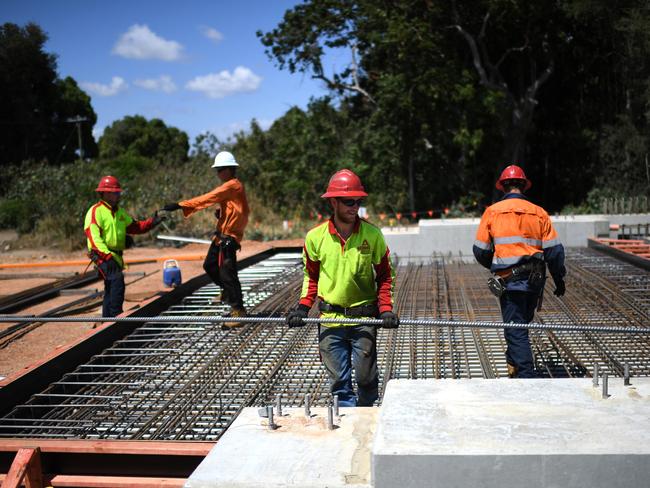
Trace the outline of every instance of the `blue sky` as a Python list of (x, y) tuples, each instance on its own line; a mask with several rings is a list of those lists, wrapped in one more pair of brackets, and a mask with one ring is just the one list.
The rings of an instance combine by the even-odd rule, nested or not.
[(45, 49), (58, 55), (59, 77), (72, 76), (91, 97), (93, 107), (98, 116), (94, 134), (99, 135), (104, 127), (125, 116), (139, 114), (149, 118), (157, 118), (188, 133), (191, 142), (200, 132), (211, 131), (223, 139), (235, 131), (247, 128), (254, 117), (265, 129), (292, 106), (306, 107), (310, 97), (323, 95), (326, 91), (322, 84), (305, 75), (280, 71), (265, 55), (264, 48), (255, 34), (258, 29), (266, 32), (277, 26), (286, 10), (297, 4), (299, 0), (244, 0), (236, 1), (214, 0), (157, 1), (35, 0), (1, 0), (0, 21), (23, 24), (34, 20), (50, 37)]

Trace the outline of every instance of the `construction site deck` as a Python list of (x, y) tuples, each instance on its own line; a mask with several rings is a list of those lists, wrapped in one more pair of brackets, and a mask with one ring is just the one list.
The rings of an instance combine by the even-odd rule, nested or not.
[[(331, 404), (327, 374), (319, 361), (316, 323), (293, 329), (280, 322), (265, 322), (262, 318), (282, 317), (298, 302), (303, 276), (300, 248), (271, 251), (241, 262), (240, 278), (249, 315), (261, 318), (235, 330), (226, 330), (208, 318), (225, 314), (227, 307), (214, 300), (220, 290), (204, 276), (193, 279), (161, 298), (154, 299), (128, 316), (143, 319), (127, 323), (105, 323), (89, 338), (48, 358), (28, 371), (3, 381), (0, 390), (0, 472), (7, 473), (20, 448), (39, 447), (42, 474), (54, 486), (183, 486), (205, 456), (247, 407), (266, 407), (279, 401), (288, 408), (302, 408), (307, 394), (316, 409)], [(534, 323), (585, 327), (581, 331), (532, 329), (530, 335), (538, 376), (552, 380), (592, 378), (595, 369), (611, 378), (650, 378), (650, 335), (638, 333), (603, 333), (598, 327), (645, 329), (650, 325), (650, 270), (645, 239), (619, 244), (593, 235), (593, 243), (566, 249), (567, 291), (563, 298), (554, 297), (551, 283), (547, 283), (542, 307), (535, 316)], [(508, 380), (502, 329), (448, 325), (444, 326), (401, 325), (397, 330), (378, 329), (378, 355), (380, 374), (380, 410), (389, 380)], [(499, 302), (485, 286), (489, 273), (466, 256), (437, 253), (416, 260), (397, 254), (395, 306), (401, 319), (440, 319), (459, 322), (500, 322)], [(196, 323), (175, 323), (173, 317), (194, 317)], [(618, 255), (639, 248), (631, 259)], [(144, 318), (168, 316), (169, 320), (151, 321)]]

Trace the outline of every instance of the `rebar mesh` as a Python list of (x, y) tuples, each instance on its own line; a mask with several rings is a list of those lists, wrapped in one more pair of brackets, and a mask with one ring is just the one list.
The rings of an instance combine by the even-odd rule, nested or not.
[[(316, 324), (294, 329), (278, 324), (251, 323), (237, 330), (222, 330), (219, 325), (207, 322), (189, 325), (150, 321), (28, 400), (0, 420), (0, 437), (110, 439), (217, 440), (245, 406), (260, 406), (273, 403), (280, 394), (284, 405), (300, 406), (308, 393), (314, 406), (323, 406), (329, 401), (328, 378), (318, 356)], [(397, 330), (379, 329), (380, 397), (388, 378), (506, 378), (505, 347), (502, 330), (403, 325)], [(650, 273), (602, 255), (590, 249), (578, 249), (567, 252), (569, 274), (567, 293), (561, 300), (552, 295), (552, 283), (548, 283), (543, 309), (534, 320), (549, 323), (648, 327), (649, 321)], [(402, 317), (484, 321), (500, 321), (498, 300), (488, 292), (485, 283), (489, 273), (476, 264), (465, 264), (442, 257), (432, 257), (430, 264), (408, 264), (397, 267), (396, 308)], [(587, 377), (597, 362), (602, 372), (622, 377), (626, 362), (633, 376), (650, 376), (650, 344), (647, 336), (619, 334), (538, 330), (530, 333), (538, 371), (545, 377)], [(280, 316), (297, 303), (302, 283), (300, 254), (279, 254), (239, 272), (247, 307), (253, 315)], [(220, 289), (213, 285), (201, 288), (162, 315), (222, 315), (228, 308), (215, 300)]]

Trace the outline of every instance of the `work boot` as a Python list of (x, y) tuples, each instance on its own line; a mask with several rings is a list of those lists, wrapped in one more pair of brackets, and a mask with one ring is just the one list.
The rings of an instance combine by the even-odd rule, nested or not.
[[(246, 309), (242, 307), (241, 308), (237, 307), (233, 307), (228, 317), (246, 317), (247, 315)], [(223, 329), (231, 329), (241, 327), (245, 325), (245, 322), (224, 322), (222, 326)]]
[(507, 367), (508, 375), (509, 378), (515, 378), (517, 377), (518, 369), (516, 366), (509, 363), (507, 363)]
[(222, 296), (223, 295), (219, 294), (217, 295), (211, 299), (210, 304), (213, 305), (220, 305), (223, 303), (222, 300)]

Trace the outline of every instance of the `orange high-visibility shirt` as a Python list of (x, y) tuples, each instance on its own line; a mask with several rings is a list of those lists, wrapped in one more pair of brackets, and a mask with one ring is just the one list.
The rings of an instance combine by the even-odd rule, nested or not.
[(216, 204), (220, 205), (220, 216), (217, 226), (217, 232), (221, 235), (226, 235), (232, 237), (239, 243), (242, 241), (245, 228), (247, 224), (249, 215), (249, 208), (243, 184), (236, 177), (219, 186), (210, 192), (178, 203), (182, 208), (184, 216), (187, 218), (199, 210), (210, 207)]
[[(482, 217), (474, 244), (475, 254), (482, 254), (487, 257), (492, 253), (490, 269), (494, 272), (512, 267), (527, 260), (530, 256), (543, 253), (547, 263), (553, 252), (556, 247), (562, 248), (562, 268), (563, 266), (563, 250), (556, 232), (546, 211), (542, 208), (528, 201), (523, 196), (509, 194), (502, 200), (487, 208)], [(554, 274), (554, 267), (549, 264), (550, 271)]]

